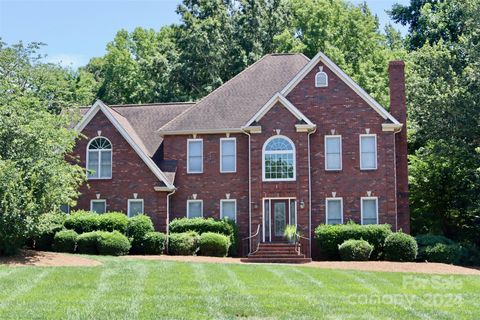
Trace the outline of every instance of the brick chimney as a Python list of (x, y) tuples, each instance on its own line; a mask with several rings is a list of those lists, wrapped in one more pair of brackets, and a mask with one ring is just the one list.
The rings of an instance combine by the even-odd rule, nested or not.
[(399, 122), (403, 124), (401, 131), (395, 134), (396, 169), (397, 197), (397, 229), (402, 229), (405, 233), (410, 233), (410, 214), (409, 203), (408, 180), (407, 142), (407, 118), (406, 99), (404, 61), (391, 61), (389, 64), (389, 70), (390, 108), (390, 112)]

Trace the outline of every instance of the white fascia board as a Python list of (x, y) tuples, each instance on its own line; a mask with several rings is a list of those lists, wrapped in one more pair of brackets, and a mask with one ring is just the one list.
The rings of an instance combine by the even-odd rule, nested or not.
[(220, 129), (197, 129), (175, 130), (157, 130), (157, 131), (161, 136), (170, 135), (181, 135), (202, 134), (214, 134), (235, 133), (241, 133), (244, 131), (240, 128), (224, 128)]
[(367, 93), (351, 78), (323, 53), (319, 52), (310, 61), (287, 85), (281, 92), (282, 95), (287, 96), (300, 81), (321, 61), (335, 74), (343, 81), (366, 102), (384, 119), (389, 119), (392, 123), (397, 124), (401, 123), (396, 119), (388, 112), (376, 101)]

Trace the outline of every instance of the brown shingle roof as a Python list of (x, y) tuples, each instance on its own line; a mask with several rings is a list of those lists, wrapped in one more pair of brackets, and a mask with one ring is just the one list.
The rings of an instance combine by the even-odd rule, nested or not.
[(282, 90), (309, 61), (303, 54), (270, 54), (265, 56), (215, 90), (185, 112), (164, 125), (159, 127), (161, 132), (176, 131), (200, 130), (240, 128), (276, 93)]

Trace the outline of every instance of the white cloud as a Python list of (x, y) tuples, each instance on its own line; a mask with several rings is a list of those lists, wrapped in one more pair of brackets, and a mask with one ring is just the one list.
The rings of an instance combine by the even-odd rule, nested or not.
[(83, 55), (77, 54), (56, 54), (58, 55), (47, 56), (45, 59), (46, 62), (51, 63), (58, 63), (63, 66), (66, 67), (70, 67), (74, 69), (78, 68), (78, 67), (86, 65), (88, 62), (88, 58)]

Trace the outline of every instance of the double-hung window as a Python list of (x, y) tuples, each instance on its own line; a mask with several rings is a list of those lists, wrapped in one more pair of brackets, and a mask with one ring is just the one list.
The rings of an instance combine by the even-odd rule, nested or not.
[(132, 217), (144, 213), (144, 200), (142, 199), (129, 199), (127, 205), (128, 217)]
[(326, 198), (326, 224), (342, 224), (343, 222), (343, 199), (341, 198)]
[(342, 139), (340, 135), (331, 135), (329, 136), (325, 136), (325, 170), (342, 170), (342, 143), (341, 139)]
[(227, 218), (231, 220), (236, 222), (237, 209), (236, 206), (236, 200), (234, 199), (222, 199), (220, 202), (220, 215), (222, 219)]
[(188, 200), (187, 203), (187, 218), (192, 218), (203, 217), (203, 201), (201, 200)]
[(378, 224), (378, 198), (376, 197), (362, 197), (361, 200), (361, 222), (363, 225), (372, 224)]
[(220, 138), (220, 171), (223, 173), (227, 173), (236, 172), (236, 138)]
[(377, 169), (377, 138), (375, 134), (361, 134), (360, 137), (360, 170), (372, 170)]
[(90, 207), (90, 211), (94, 212), (98, 214), (102, 214), (106, 212), (106, 200), (102, 199), (99, 199), (95, 200), (91, 200)]
[(187, 144), (187, 173), (203, 173), (203, 139), (188, 139)]

